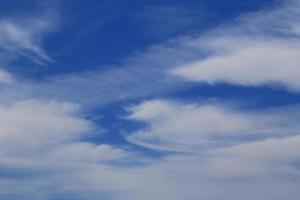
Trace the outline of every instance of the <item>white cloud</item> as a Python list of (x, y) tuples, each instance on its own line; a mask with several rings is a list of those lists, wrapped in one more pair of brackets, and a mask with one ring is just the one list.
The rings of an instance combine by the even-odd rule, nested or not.
[[(154, 164), (142, 168), (145, 177), (150, 174), (149, 170), (167, 178), (174, 190), (175, 197), (166, 197), (168, 198), (183, 199), (187, 198), (194, 199), (204, 198), (216, 200), (222, 198), (225, 193), (227, 198), (234, 199), (283, 199), (287, 197), (296, 199), (300, 192), (295, 188), (299, 187), (299, 134), (300, 128), (297, 121), (299, 117), (299, 105), (272, 109), (266, 109), (254, 112), (244, 111), (219, 104), (187, 104), (157, 100), (152, 100), (130, 108), (129, 120), (136, 120), (146, 123), (146, 127), (132, 133), (127, 139), (137, 145), (158, 150), (189, 152), (186, 154), (177, 154), (165, 157)], [(245, 136), (254, 136), (255, 140), (241, 139)], [(211, 145), (211, 141), (217, 141), (215, 145)], [(275, 189), (280, 187), (280, 191)]]
[[(111, 69), (90, 71), (48, 77), (42, 80), (36, 81), (23, 80), (22, 82), (15, 84), (13, 88), (7, 88), (6, 92), (17, 98), (25, 99), (33, 96), (37, 98), (54, 98), (63, 101), (69, 101), (87, 107), (92, 108), (104, 106), (109, 103), (117, 102), (125, 100), (130, 100), (136, 98), (144, 97), (156, 94), (160, 94), (166, 91), (173, 90), (180, 88), (181, 86), (171, 78), (167, 78), (160, 67), (159, 65), (151, 68), (147, 65), (140, 65), (136, 64), (119, 67), (111, 67)], [(0, 100), (5, 101), (6, 96), (0, 96)], [(17, 93), (14, 91), (20, 91)]]
[[(75, 113), (77, 109), (74, 105), (66, 103), (46, 102), (35, 100), (28, 100), (26, 101), (18, 102), (11, 105), (2, 105), (0, 108), (0, 143), (2, 148), (9, 146), (15, 150), (23, 151), (23, 147), (44, 147), (48, 145), (58, 144), (63, 142), (66, 140), (74, 140), (82, 133), (90, 131), (93, 125), (89, 121), (76, 117)], [(15, 145), (19, 148), (14, 149)]]
[[(219, 55), (189, 64), (185, 66), (181, 66), (173, 70), (172, 73), (186, 78), (190, 80), (206, 82), (212, 84), (220, 82), (249, 86), (255, 86), (267, 84), (280, 83), (292, 90), (300, 91), (300, 82), (298, 76), (300, 73), (300, 55), (299, 53), (300, 47), (295, 40), (296, 46), (292, 41), (287, 42), (273, 41), (265, 42), (253, 39), (249, 39), (248, 43), (253, 43), (253, 45), (246, 46), (232, 52), (229, 52), (223, 55)], [(242, 41), (235, 37), (235, 41), (229, 40), (233, 43), (242, 44)]]
[(193, 151), (200, 148), (219, 147), (237, 142), (250, 136), (266, 137), (283, 136), (288, 133), (293, 134), (300, 129), (298, 124), (294, 119), (300, 114), (288, 108), (284, 108), (277, 110), (271, 110), (260, 112), (238, 111), (227, 106), (215, 104), (186, 104), (157, 100), (148, 101), (134, 107), (129, 108), (130, 114), (129, 119), (140, 121), (146, 123), (146, 128), (135, 132), (135, 133), (127, 135), (128, 141), (150, 148), (175, 151)]
[(213, 174), (218, 177), (244, 177), (267, 176), (275, 176), (279, 174), (286, 177), (299, 175), (299, 167), (298, 163), (300, 156), (298, 152), (300, 142), (299, 135), (281, 138), (273, 138), (254, 142), (250, 142), (212, 151), (204, 166), (209, 167), (208, 173)]
[[(123, 173), (127, 176), (125, 172), (119, 172), (110, 167), (110, 162), (129, 162), (135, 153), (128, 151), (106, 144), (95, 144), (81, 141), (81, 137), (89, 134), (93, 134), (97, 127), (91, 121), (87, 120), (76, 105), (69, 103), (50, 101), (44, 101), (32, 99), (0, 106), (0, 186), (0, 197), (11, 196), (17, 199), (24, 195), (24, 199), (38, 199), (42, 197), (45, 199), (49, 199), (53, 193), (67, 193), (71, 190), (77, 194), (83, 193), (89, 190), (97, 193), (101, 191), (109, 190), (113, 190), (117, 183), (117, 177), (112, 183), (108, 183), (112, 177)], [(91, 173), (98, 173), (93, 175), (106, 181), (102, 183), (92, 177)], [(80, 185), (86, 181), (86, 186)], [(52, 188), (49, 190), (44, 188)], [(70, 185), (63, 185), (66, 183)]]
[[(231, 25), (226, 25), (203, 36), (202, 41), (202, 48), (206, 48), (210, 51), (209, 55), (206, 59), (201, 58), (197, 60), (189, 61), (170, 70), (171, 74), (193, 81), (205, 82), (210, 84), (219, 83), (225, 83), (249, 86), (254, 86), (272, 84), (280, 84), (295, 92), (300, 90), (300, 84), (298, 76), (300, 74), (299, 37), (300, 34), (297, 28), (299, 24), (298, 20), (300, 17), (299, 1), (286, 1), (289, 3), (274, 11), (263, 11), (256, 13), (247, 15), (238, 20), (238, 23)], [(197, 40), (194, 40), (197, 45)]]
[(54, 159), (65, 159), (75, 162), (73, 161), (78, 161), (84, 163), (92, 162), (96, 162), (116, 160), (121, 160), (129, 156), (129, 152), (128, 154), (124, 151), (106, 144), (97, 145), (86, 142), (78, 142), (74, 143), (66, 144), (55, 150), (51, 155)]
[[(80, 199), (105, 198), (114, 200), (123, 199), (131, 200), (161, 198), (167, 200), (209, 198), (213, 200), (220, 199), (225, 192), (230, 199), (239, 199), (245, 195), (245, 200), (256, 199), (276, 199), (283, 192), (289, 194), (290, 199), (296, 200), (299, 194), (297, 182), (291, 185), (288, 179), (282, 181), (282, 176), (297, 176), (298, 170), (294, 163), (298, 158), (297, 152), (298, 136), (293, 136), (284, 138), (290, 129), (300, 130), (297, 120), (299, 116), (298, 107), (284, 108), (276, 110), (261, 111), (265, 114), (243, 112), (218, 105), (187, 104), (157, 100), (149, 101), (129, 109), (132, 113), (128, 119), (145, 121), (152, 129), (142, 129), (140, 133), (150, 135), (148, 143), (152, 142), (151, 137), (162, 139), (166, 148), (174, 147), (175, 142), (178, 149), (189, 150), (190, 154), (175, 154), (155, 159), (151, 159), (130, 149), (123, 149), (105, 144), (93, 144), (74, 139), (91, 132), (94, 128), (93, 123), (84, 118), (77, 106), (67, 103), (31, 100), (1, 106), (0, 113), (2, 123), (0, 127), (7, 131), (1, 131), (0, 176), (0, 197), (8, 197), (12, 195), (17, 199), (52, 199), (60, 195), (72, 194)], [(240, 132), (256, 130), (261, 127), (269, 130), (281, 128), (285, 135), (277, 135), (275, 139), (246, 143), (237, 142), (235, 146), (225, 147), (220, 146), (200, 148), (189, 148), (201, 140), (205, 143), (211, 135), (239, 137)], [(2, 140), (10, 137), (4, 134), (8, 132), (19, 137)], [(263, 185), (265, 191), (274, 191), (267, 193), (260, 193)], [(275, 136), (267, 132), (257, 134), (268, 134), (267, 138)], [(273, 187), (281, 187), (280, 193)], [(57, 142), (54, 144), (48, 143), (53, 139)], [(38, 143), (31, 142), (33, 137)], [(244, 126), (239, 125), (237, 121), (241, 122)], [(264, 182), (260, 177), (264, 176)], [(240, 189), (237, 194), (236, 188)]]
[[(4, 56), (13, 58), (20, 57), (24, 57), (40, 65), (44, 65), (50, 62), (54, 62), (42, 47), (42, 41), (44, 36), (48, 33), (54, 30), (57, 25), (57, 17), (49, 11), (43, 13), (36, 16), (29, 14), (26, 16), (20, 16), (14, 15), (5, 17), (0, 19), (0, 48), (6, 51), (7, 55)], [(51, 10), (48, 7), (47, 10)]]
[(15, 81), (11, 74), (8, 73), (2, 70), (0, 70), (0, 83), (9, 84), (14, 83)]

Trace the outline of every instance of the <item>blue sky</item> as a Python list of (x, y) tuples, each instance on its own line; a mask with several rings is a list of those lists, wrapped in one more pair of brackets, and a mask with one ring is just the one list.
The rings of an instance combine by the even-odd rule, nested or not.
[(300, 121), (300, 0), (193, 0), (187, 1), (103, 0), (52, 0), (40, 1), (0, 0), (0, 199), (15, 200), (89, 200), (94, 199), (117, 200), (197, 200), (201, 199), (262, 200), (298, 200), (300, 183), (299, 169)]

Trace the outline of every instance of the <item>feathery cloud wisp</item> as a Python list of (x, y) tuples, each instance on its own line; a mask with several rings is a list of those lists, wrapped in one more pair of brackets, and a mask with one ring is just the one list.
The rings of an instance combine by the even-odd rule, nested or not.
[(17, 16), (11, 16), (4, 18), (0, 19), (0, 49), (4, 50), (14, 58), (19, 56), (20, 57), (24, 57), (39, 65), (44, 65), (50, 62), (54, 62), (53, 60), (46, 52), (42, 47), (42, 40), (45, 35), (56, 27), (55, 17), (49, 14), (48, 15), (34, 16), (21, 17)]

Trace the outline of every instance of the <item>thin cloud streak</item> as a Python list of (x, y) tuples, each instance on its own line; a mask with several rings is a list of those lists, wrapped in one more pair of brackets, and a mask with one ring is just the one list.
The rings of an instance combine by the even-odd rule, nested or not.
[(22, 57), (28, 59), (32, 62), (39, 65), (45, 65), (55, 62), (47, 53), (42, 46), (42, 41), (46, 35), (56, 29), (58, 24), (57, 19), (57, 14), (51, 12), (49, 7), (43, 6), (40, 10), (47, 10), (42, 14), (36, 13), (36, 15), (31, 14), (26, 16), (22, 16), (14, 15), (4, 17), (0, 19), (0, 48), (6, 52), (7, 54), (11, 54), (13, 59), (17, 57)]

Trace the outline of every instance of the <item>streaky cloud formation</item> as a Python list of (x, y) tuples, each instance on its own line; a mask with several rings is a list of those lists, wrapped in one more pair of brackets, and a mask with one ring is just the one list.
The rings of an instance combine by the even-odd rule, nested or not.
[(298, 106), (282, 108), (260, 111), (243, 111), (221, 104), (188, 104), (164, 101), (159, 100), (148, 101), (134, 107), (129, 108), (130, 114), (128, 119), (140, 121), (146, 123), (147, 127), (132, 134), (127, 135), (127, 138), (130, 142), (150, 148), (161, 150), (192, 152), (201, 149), (219, 148), (223, 146), (229, 146), (247, 141), (247, 138), (257, 138), (257, 140), (275, 137), (284, 137), (288, 135), (298, 134), (300, 127), (296, 119), (299, 117)]
[(19, 15), (13, 14), (4, 18), (0, 19), (0, 49), (6, 51), (7, 55), (5, 56), (11, 59), (6, 60), (8, 61), (20, 57), (26, 58), (30, 60), (39, 65), (45, 65), (54, 61), (45, 51), (42, 46), (42, 40), (44, 36), (48, 33), (52, 31), (56, 28), (58, 24), (57, 19), (57, 14), (51, 12), (51, 8), (44, 6), (40, 9), (45, 11), (41, 14), (37, 13), (29, 15)]
[[(247, 86), (254, 86), (272, 84), (281, 84), (293, 91), (299, 91), (299, 83), (298, 74), (300, 73), (299, 62), (300, 64), (299, 53), (300, 48), (296, 45), (293, 45), (298, 42), (292, 41), (287, 42), (273, 41), (265, 42), (253, 39), (251, 39), (245, 43), (251, 44), (232, 52), (227, 52), (226, 54), (206, 59), (206, 60), (193, 63), (186, 66), (179, 67), (172, 72), (173, 74), (182, 76), (190, 80), (197, 81), (202, 81), (211, 84), (222, 82), (231, 84), (235, 84)], [(244, 43), (235, 38), (236, 41), (230, 40), (227, 43), (229, 47), (233, 42)], [(286, 68), (288, 68), (289, 72), (286, 72)]]
[(299, 10), (299, 1), (286, 1), (286, 5), (273, 11), (263, 11), (242, 17), (234, 27), (226, 25), (219, 28), (210, 36), (206, 37), (203, 46), (211, 51), (211, 55), (204, 59), (193, 61), (170, 70), (171, 74), (182, 77), (188, 80), (204, 82), (211, 84), (218, 83), (224, 83), (248, 86), (269, 85), (280, 84), (290, 90), (298, 92), (300, 90), (298, 74), (300, 74), (299, 61), (299, 24), (298, 20), (300, 15)]

